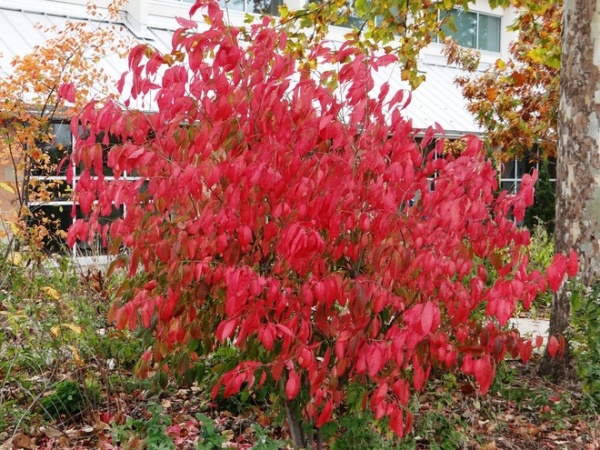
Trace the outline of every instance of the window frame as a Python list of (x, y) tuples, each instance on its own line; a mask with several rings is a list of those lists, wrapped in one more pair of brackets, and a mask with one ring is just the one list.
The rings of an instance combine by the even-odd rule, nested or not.
[[(253, 0), (237, 0), (241, 5), (241, 8), (229, 8), (228, 4), (232, 3), (236, 0), (219, 0), (218, 3), (223, 10), (227, 10), (231, 12), (254, 14), (260, 15), (265, 14), (275, 16), (279, 16), (278, 7), (284, 4), (283, 0), (271, 0), (269, 3), (268, 8), (261, 12), (254, 11), (254, 4)], [(162, 2), (171, 3), (177, 3), (183, 5), (192, 5), (195, 0), (161, 0)]]
[[(535, 168), (538, 172), (540, 171), (541, 161), (538, 157), (534, 162), (527, 162), (527, 156), (520, 157), (522, 158), (515, 157), (507, 161), (500, 162), (498, 170), (499, 180), (499, 186), (500, 190), (506, 190), (511, 194), (515, 194), (519, 191), (521, 182), (524, 174), (530, 174), (531, 170)], [(555, 170), (550, 172), (550, 181), (555, 189), (557, 179)], [(548, 158), (549, 165), (556, 165), (556, 158)], [(512, 168), (510, 176), (505, 176), (511, 167)], [(554, 171), (554, 176), (551, 175)]]
[[(465, 14), (475, 14), (476, 17), (474, 35), (475, 33), (475, 47), (469, 47), (458, 44), (464, 48), (471, 48), (475, 50), (492, 53), (500, 53), (502, 48), (502, 15), (485, 12), (470, 10), (467, 11), (461, 8), (455, 8), (446, 12), (440, 11), (438, 18), (442, 21), (442, 15), (446, 13), (451, 14), (455, 12), (461, 12)], [(498, 38), (498, 50), (489, 50), (481, 48), (479, 41), (480, 19), (481, 15), (490, 18), (498, 19), (499, 23)], [(442, 42), (437, 34), (435, 36), (435, 42), (442, 43)], [(446, 36), (453, 37), (450, 34), (446, 33)], [(456, 29), (456, 24), (454, 21), (454, 25)], [(456, 32), (458, 32), (457, 28)]]
[[(67, 210), (71, 211), (70, 220), (64, 222), (60, 221), (60, 230), (67, 231), (74, 222), (81, 217), (79, 203), (74, 200), (73, 195), (75, 193), (78, 181), (81, 177), (81, 169), (74, 164), (69, 164), (65, 161), (66, 170), (61, 174), (53, 174), (49, 173), (33, 174), (29, 177), (30, 182), (38, 180), (41, 182), (56, 181), (60, 181), (65, 188), (70, 192), (68, 200), (61, 196), (59, 199), (46, 201), (29, 201), (27, 206), (30, 210), (56, 208), (61, 215)], [(69, 121), (58, 119), (52, 122), (52, 127), (58, 126), (67, 128), (70, 138), (70, 154), (66, 156), (70, 158), (75, 147), (76, 143), (76, 137), (71, 133)], [(78, 242), (73, 248), (71, 253), (73, 257), (82, 256), (93, 256), (86, 253), (97, 251), (86, 243)], [(143, 177), (124, 172), (120, 179), (132, 181), (141, 179)], [(116, 179), (112, 174), (103, 174), (103, 178), (108, 181)], [(120, 205), (121, 214), (126, 215), (126, 208)], [(50, 251), (54, 254), (52, 242), (48, 242), (48, 246)], [(109, 146), (116, 144), (112, 142), (105, 150), (110, 150)], [(92, 179), (97, 179), (98, 175), (92, 175)], [(70, 175), (72, 182), (67, 181)], [(59, 142), (65, 146), (66, 142)], [(41, 148), (42, 152), (48, 148)], [(73, 207), (75, 212), (73, 215)], [(52, 235), (52, 239), (56, 238)], [(62, 253), (59, 249), (58, 253)]]

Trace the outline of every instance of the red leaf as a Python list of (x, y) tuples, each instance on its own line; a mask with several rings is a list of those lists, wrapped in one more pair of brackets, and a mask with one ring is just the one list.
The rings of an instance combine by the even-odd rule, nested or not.
[(147, 349), (144, 353), (141, 358), (141, 360), (147, 363), (151, 362), (152, 357), (152, 353), (151, 349)]
[(546, 276), (548, 280), (548, 283), (552, 291), (556, 292), (562, 284), (567, 266), (567, 259), (563, 254), (558, 254), (554, 256), (552, 263), (551, 263), (546, 270)]
[(231, 319), (226, 321), (222, 321), (217, 327), (216, 334), (217, 338), (222, 342), (226, 339), (230, 338), (232, 336), (235, 329), (237, 325), (237, 319)]
[(280, 324), (275, 324), (275, 327), (284, 334), (290, 337), (295, 338), (295, 336), (291, 331), (289, 328), (284, 325)]
[(412, 413), (409, 411), (407, 411), (406, 415), (405, 434), (407, 434), (411, 432), (412, 430), (413, 421), (414, 417)]
[(101, 412), (99, 416), (100, 421), (101, 421), (108, 424), (112, 421), (115, 414), (108, 412)]
[(388, 391), (388, 387), (387, 383), (381, 383), (375, 390), (371, 397), (370, 406), (373, 411), (377, 408), (387, 395)]
[[(209, 1), (207, 5), (207, 15), (213, 22), (218, 24), (222, 23), (223, 15), (221, 8), (217, 2), (213, 1)], [(195, 11), (195, 4), (190, 10), (190, 17)], [(195, 3), (198, 4), (199, 2)]]
[(371, 377), (375, 376), (379, 372), (382, 367), (383, 363), (383, 358), (382, 353), (380, 348), (376, 345), (371, 351), (368, 357), (368, 375)]
[(300, 389), (300, 378), (294, 370), (290, 370), (288, 376), (288, 380), (287, 380), (285, 389), (287, 398), (289, 400), (291, 400), (297, 396)]
[(277, 363), (272, 366), (271, 371), (272, 376), (275, 381), (279, 381), (283, 373), (283, 371), (284, 367), (282, 363)]
[(204, 4), (205, 0), (196, 0), (196, 2), (192, 6), (190, 9), (189, 13), (190, 17), (192, 17), (198, 9), (205, 5)]
[(70, 82), (68, 83), (64, 83), (59, 87), (58, 96), (60, 98), (62, 98), (66, 100), (71, 103), (75, 103), (75, 87), (74, 83)]
[(319, 125), (319, 130), (322, 130), (330, 124), (334, 116), (332, 115), (334, 114), (328, 114), (321, 117)]
[(423, 387), (425, 383), (425, 371), (421, 364), (416, 364), (418, 365), (413, 365), (413, 385), (415, 389), (415, 390), (420, 391)]
[(239, 243), (243, 250), (244, 249), (250, 244), (250, 243), (252, 239), (252, 232), (249, 226), (243, 225), (245, 226), (240, 226), (238, 229), (238, 239)]
[(82, 213), (87, 216), (90, 213), (94, 199), (94, 194), (89, 191), (81, 191), (78, 196), (79, 204)]
[(401, 409), (396, 408), (390, 416), (390, 420), (389, 422), (391, 430), (400, 438), (402, 438), (404, 434), (404, 429), (403, 414)]
[(198, 241), (193, 238), (189, 238), (187, 242), (187, 257), (192, 260), (195, 259), (196, 253), (198, 246)]
[(319, 428), (330, 421), (333, 407), (332, 401), (331, 400), (327, 400), (323, 409), (321, 413), (320, 413), (316, 423), (316, 427)]
[(421, 316), (421, 326), (424, 336), (430, 333), (432, 327), (434, 315), (434, 308), (433, 302), (429, 301), (425, 303)]
[(392, 388), (393, 392), (396, 396), (402, 405), (407, 406), (410, 398), (409, 386), (407, 382), (401, 379), (395, 382)]
[(147, 300), (142, 307), (141, 315), (142, 323), (145, 328), (150, 328), (151, 324), (152, 317), (154, 313), (154, 303), (148, 300)]
[(512, 315), (514, 311), (515, 305), (514, 297), (504, 297), (498, 299), (496, 303), (497, 305), (496, 316), (501, 326), (505, 326), (508, 322)]
[(395, 55), (390, 53), (390, 54), (385, 55), (380, 57), (376, 59), (376, 63), (375, 66), (377, 67), (381, 67), (386, 66), (390, 64), (392, 64), (398, 61), (398, 57)]
[(259, 331), (259, 338), (264, 346), (268, 350), (273, 350), (274, 346), (275, 334), (275, 327), (270, 323), (265, 327)]
[(227, 398), (240, 392), (241, 387), (244, 381), (244, 374), (236, 373), (238, 374), (233, 375), (227, 383), (225, 383), (225, 388), (223, 394), (224, 397)]
[[(197, 29), (198, 25), (195, 21), (188, 19), (176, 16), (175, 18), (178, 24), (183, 27), (186, 28)], [(190, 10), (190, 16), (193, 14)]]
[(560, 347), (558, 340), (555, 336), (550, 336), (548, 340), (547, 348), (550, 356), (553, 357), (557, 354)]
[(524, 363), (528, 362), (532, 355), (533, 349), (531, 342), (529, 340), (522, 343), (520, 348), (519, 351), (519, 355), (521, 359)]
[(535, 346), (536, 348), (540, 348), (543, 344), (544, 339), (543, 336), (537, 336), (535, 342)]
[(485, 395), (489, 389), (493, 380), (495, 370), (488, 355), (487, 355), (480, 359), (479, 359), (474, 362), (474, 374), (475, 378), (479, 384), (481, 393)]

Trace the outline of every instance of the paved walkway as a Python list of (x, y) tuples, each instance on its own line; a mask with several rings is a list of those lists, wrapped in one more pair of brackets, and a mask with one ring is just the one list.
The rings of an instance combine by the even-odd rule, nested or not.
[(549, 320), (537, 320), (525, 318), (512, 318), (509, 322), (513, 328), (517, 328), (520, 332), (522, 336), (530, 337), (534, 337), (539, 335), (543, 336), (545, 341), (548, 335), (549, 325)]

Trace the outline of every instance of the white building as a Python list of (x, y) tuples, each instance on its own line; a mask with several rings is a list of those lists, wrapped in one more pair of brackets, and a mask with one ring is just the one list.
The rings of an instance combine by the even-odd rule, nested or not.
[[(413, 93), (413, 100), (407, 111), (416, 128), (426, 128), (435, 122), (439, 123), (449, 136), (459, 136), (465, 133), (480, 133), (481, 131), (465, 108), (465, 103), (460, 91), (454, 84), (454, 79), (461, 71), (447, 66), (445, 57), (441, 54), (442, 44), (433, 42), (422, 52), (419, 70), (425, 74), (428, 80)], [(41, 30), (33, 28), (36, 23), (61, 26), (67, 20), (89, 20), (86, 14), (86, 0), (0, 0), (0, 76), (10, 70), (10, 61), (14, 56), (30, 52), (34, 45), (43, 42), (45, 36)], [(486, 0), (477, 0), (468, 13), (456, 11), (454, 21), (458, 31), (454, 35), (459, 44), (479, 49), (482, 55), (483, 65), (508, 56), (508, 45), (515, 35), (505, 29), (515, 20), (514, 12), (498, 8), (491, 10)], [(129, 0), (122, 15), (122, 23), (131, 36), (154, 45), (160, 50), (167, 50), (170, 46), (171, 33), (178, 27), (175, 16), (187, 17), (189, 9), (194, 0)], [(277, 0), (221, 0), (222, 5), (228, 9), (228, 16), (233, 24), (242, 24), (246, 13), (256, 11), (256, 5)], [(127, 67), (124, 61), (120, 64), (114, 60), (106, 60), (103, 65), (116, 80)], [(389, 78), (393, 88), (405, 89), (409, 86), (400, 81), (399, 73), (383, 73), (379, 78)], [(331, 27), (330, 39), (342, 42), (347, 29), (339, 27)], [(292, 8), (300, 6), (304, 0), (290, 0), (288, 6)], [(108, 0), (97, 0), (96, 4), (105, 8)], [(262, 5), (262, 10), (269, 10), (268, 6)]]
[[(426, 75), (426, 81), (414, 92), (406, 113), (413, 121), (414, 128), (423, 129), (437, 123), (444, 129), (448, 137), (459, 137), (465, 134), (481, 134), (482, 131), (466, 108), (460, 89), (455, 86), (454, 80), (462, 71), (447, 65), (445, 57), (441, 54), (442, 44), (433, 42), (422, 52), (418, 69)], [(95, 21), (86, 15), (86, 0), (0, 0), (0, 78), (11, 71), (10, 61), (16, 56), (30, 53), (35, 45), (43, 43), (47, 36), (35, 24), (61, 27), (69, 20)], [(499, 58), (507, 58), (509, 44), (516, 36), (505, 29), (516, 20), (514, 11), (497, 8), (492, 10), (486, 0), (477, 0), (468, 13), (456, 10), (454, 20), (457, 30), (454, 36), (460, 45), (480, 49), (483, 64), (492, 64)], [(133, 39), (145, 41), (163, 51), (170, 49), (171, 35), (178, 26), (175, 16), (188, 17), (188, 10), (195, 0), (129, 0), (120, 19), (121, 30)], [(242, 24), (247, 13), (253, 13), (258, 9), (276, 11), (276, 6), (270, 3), (277, 0), (227, 0), (221, 0), (222, 7), (227, 9), (229, 19), (232, 24)], [(110, 57), (104, 59), (101, 63), (106, 72), (116, 81), (127, 68), (126, 61)], [(400, 81), (400, 74), (397, 67), (376, 74), (376, 82), (388, 81), (393, 89), (407, 89), (408, 85)], [(44, 207), (60, 207), (62, 216), (69, 217), (72, 203), (63, 197)], [(347, 29), (339, 27), (331, 27), (330, 40), (341, 42)], [(0, 182), (14, 180), (14, 170), (0, 168)], [(71, 138), (67, 126), (56, 127), (55, 133), (67, 141)], [(289, 0), (288, 7), (292, 9), (301, 6), (304, 0)], [(519, 175), (516, 170), (511, 172), (511, 178), (505, 182), (518, 182)], [(109, 0), (96, 0), (99, 9), (106, 8)], [(6, 202), (0, 206), (0, 214), (6, 210)]]

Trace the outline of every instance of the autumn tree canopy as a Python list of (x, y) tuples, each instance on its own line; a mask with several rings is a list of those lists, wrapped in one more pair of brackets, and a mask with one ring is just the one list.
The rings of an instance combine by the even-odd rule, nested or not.
[[(354, 38), (362, 48), (372, 50), (376, 49), (394, 54), (398, 57), (402, 79), (408, 81), (413, 89), (417, 87), (426, 77), (418, 71), (417, 61), (421, 51), (434, 41), (443, 42), (446, 36), (446, 32), (454, 27), (454, 18), (450, 12), (457, 8), (467, 11), (476, 0), (446, 0), (442, 1), (422, 0), (410, 0), (399, 2), (391, 2), (387, 0), (359, 0), (351, 2), (344, 0), (336, 1), (309, 1), (303, 9), (290, 11), (284, 6), (280, 11), (283, 23), (290, 23), (290, 37), (296, 58), (307, 58), (306, 49), (311, 48), (310, 42), (317, 42), (326, 37), (331, 24), (346, 24), (353, 17)], [(489, 0), (490, 8), (514, 6), (518, 8), (526, 4), (537, 4), (531, 0)]]
[[(11, 63), (11, 72), (0, 79), (0, 96), (3, 100), (0, 112), (0, 162), (12, 169), (13, 178), (0, 184), (4, 192), (11, 194), (3, 206), (3, 210), (13, 208), (15, 220), (11, 221), (11, 231), (37, 239), (48, 235), (51, 218), (38, 216), (35, 229), (29, 229), (30, 219), (40, 213), (30, 206), (31, 202), (47, 203), (61, 186), (61, 182), (50, 177), (57, 174), (60, 165), (66, 168), (70, 149), (57, 140), (53, 132), (53, 123), (60, 122), (68, 123), (73, 115), (93, 96), (106, 97), (117, 93), (98, 63), (108, 54), (126, 53), (129, 45), (124, 39), (117, 39), (113, 27), (104, 22), (119, 17), (119, 11), (125, 0), (114, 0), (109, 4), (106, 18), (91, 2), (88, 6), (89, 21), (67, 21), (64, 28), (50, 27), (41, 31), (50, 36), (43, 44), (35, 46), (29, 54), (16, 56)], [(40, 177), (33, 177), (33, 174), (46, 174)]]
[(468, 102), (468, 109), (486, 132), (486, 140), (498, 160), (505, 161), (515, 157), (526, 158), (555, 158), (557, 145), (557, 118), (559, 98), (560, 39), (561, 33), (562, 5), (558, 2), (545, 2), (533, 8), (522, 7), (513, 28), (518, 32), (518, 37), (509, 47), (510, 58), (506, 61), (500, 59), (482, 73), (476, 71), (480, 68), (478, 56), (472, 51), (459, 48), (456, 43), (449, 42), (446, 51), (450, 63), (457, 63), (470, 73), (456, 80)]

